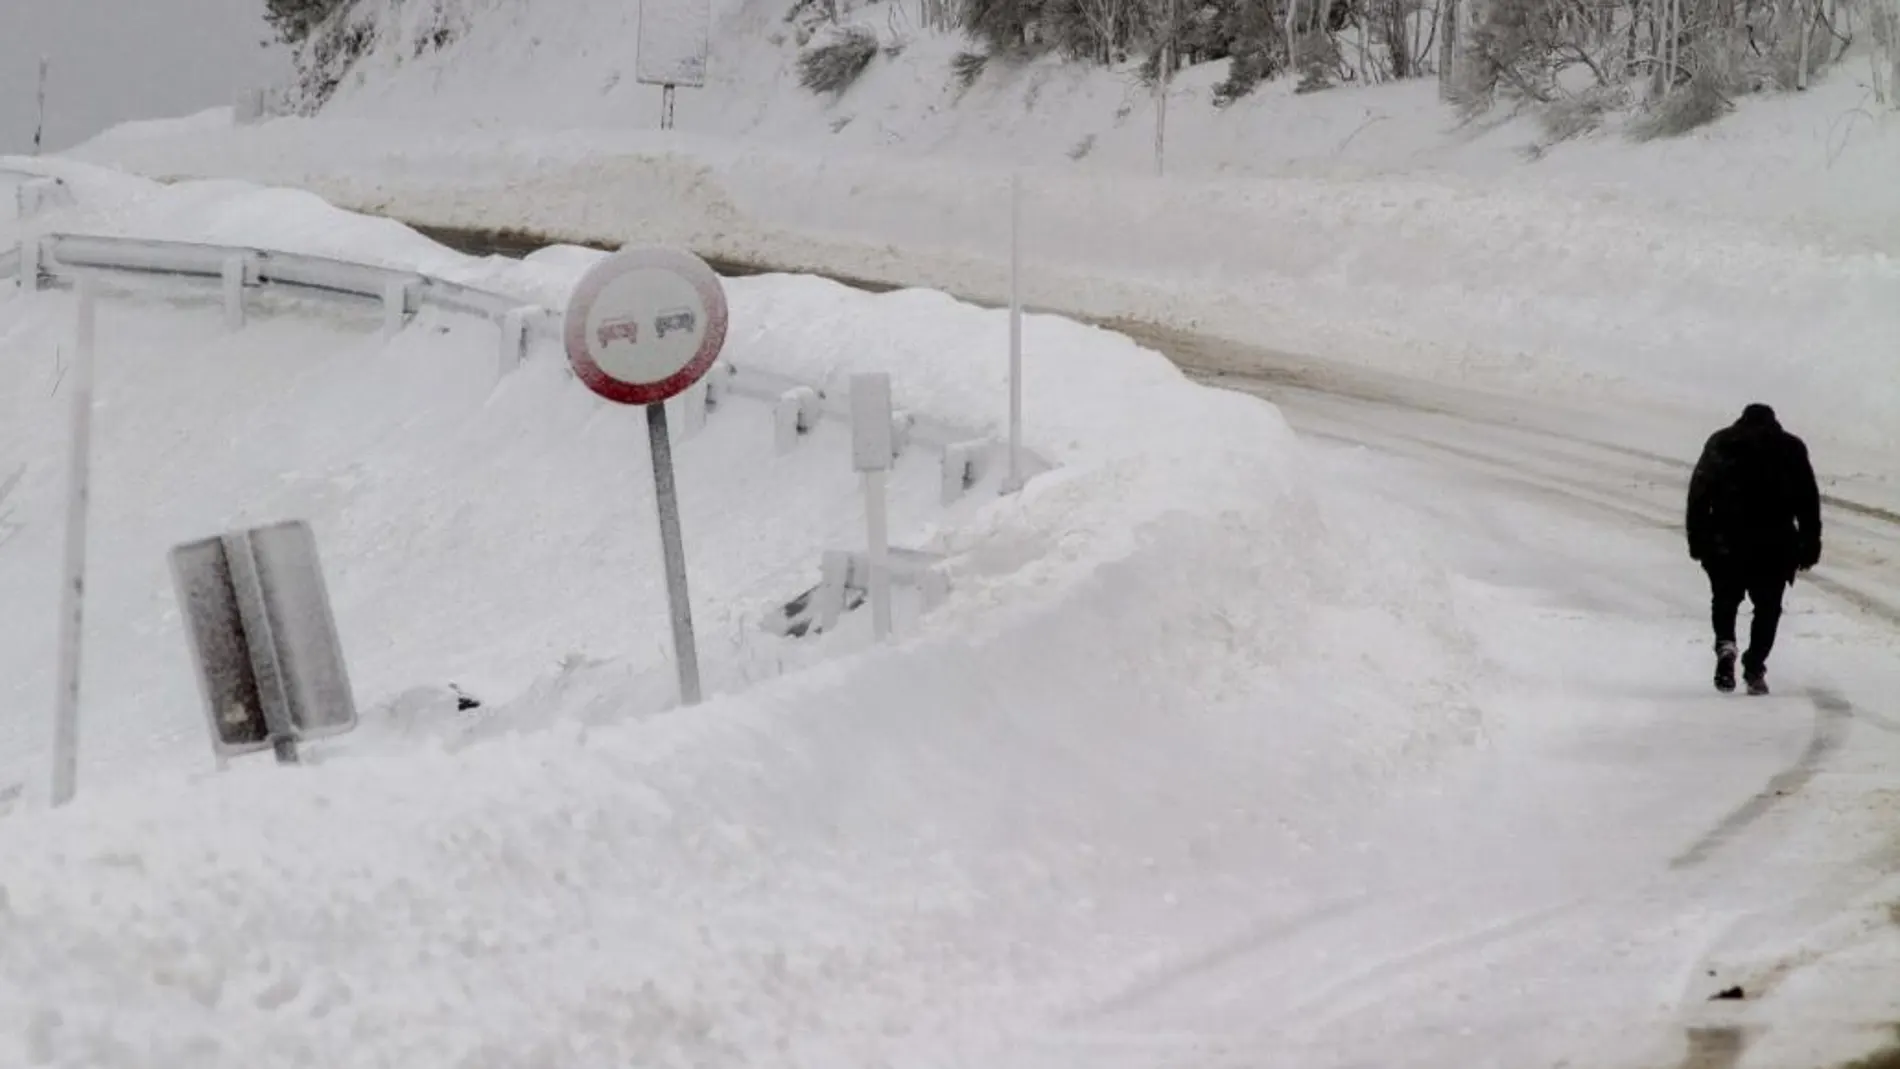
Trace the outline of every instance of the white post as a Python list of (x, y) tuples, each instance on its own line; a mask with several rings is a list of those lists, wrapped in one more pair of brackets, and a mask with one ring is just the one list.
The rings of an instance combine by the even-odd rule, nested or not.
[(412, 285), (408, 279), (392, 279), (385, 283), (384, 292), (384, 336), (392, 338), (399, 334), (406, 322), (409, 311), (409, 299)]
[(75, 359), (72, 377), (73, 395), (59, 648), (59, 675), (53, 735), (51, 805), (60, 806), (71, 800), (76, 791), (78, 716), (81, 677), (83, 626), (96, 313), (96, 293), (92, 279), (83, 278), (78, 281)]
[(866, 501), (869, 586), (869, 599), (871, 603), (874, 637), (880, 643), (888, 641), (892, 632), (887, 501), (887, 471), (864, 472)]
[(41, 279), (45, 258), (42, 241), (39, 237), (28, 234), (23, 234), (20, 248), (21, 258), (18, 286), (22, 293), (38, 292), (41, 287)]
[(864, 475), (867, 527), (868, 591), (872, 609), (874, 637), (880, 643), (888, 640), (892, 631), (888, 553), (887, 474), (895, 455), (890, 377), (886, 373), (855, 374), (851, 381), (851, 408), (854, 467)]
[(246, 265), (245, 258), (241, 256), (230, 256), (222, 264), (222, 275), (225, 319), (228, 330), (240, 330), (245, 324), (245, 303)]
[(520, 367), (524, 360), (529, 336), (529, 322), (530, 308), (513, 309), (504, 314), (499, 324), (500, 338), (500, 350), (498, 366), (499, 377), (505, 377)]
[(1012, 172), (1010, 191), (1010, 230), (1009, 393), (1009, 468), (1005, 492), (1013, 492), (1021, 489), (1024, 483), (1021, 458), (1022, 416), (1021, 289), (1021, 172)]

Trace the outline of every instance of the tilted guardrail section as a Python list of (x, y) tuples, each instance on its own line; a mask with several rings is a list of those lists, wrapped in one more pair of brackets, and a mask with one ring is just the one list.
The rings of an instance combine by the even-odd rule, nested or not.
[[(242, 324), (246, 290), (266, 287), (378, 302), (384, 307), (386, 333), (394, 334), (419, 309), (433, 307), (489, 320), (499, 327), (498, 374), (506, 376), (526, 358), (537, 339), (560, 344), (561, 316), (557, 311), (508, 295), (416, 272), (305, 254), (177, 241), (53, 233), (0, 252), (0, 279), (16, 279), (22, 291), (71, 282), (80, 270), (163, 276), (214, 282), (224, 287), (228, 322)], [(789, 377), (721, 361), (703, 383), (679, 398), (692, 424), (727, 394), (773, 404), (781, 451), (825, 418), (849, 420), (848, 399)], [(911, 412), (898, 412), (897, 441), (935, 447), (943, 456), (943, 500), (950, 501), (979, 480), (1002, 453), (992, 438)], [(1047, 470), (1047, 463), (1032, 455), (1025, 458), (1032, 471)]]

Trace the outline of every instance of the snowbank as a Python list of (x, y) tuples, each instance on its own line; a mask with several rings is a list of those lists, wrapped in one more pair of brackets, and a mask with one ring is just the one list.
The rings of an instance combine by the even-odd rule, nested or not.
[[(775, 460), (764, 408), (722, 410), (678, 450), (696, 597), (721, 696), (689, 713), (664, 713), (661, 612), (637, 422), (590, 399), (547, 352), (494, 388), (485, 333), (448, 318), (419, 322), (385, 345), (367, 313), (290, 301), (226, 336), (209, 301), (139, 289), (104, 303), (82, 794), (73, 807), (0, 820), (0, 1063), (111, 1066), (399, 1063), (408, 1066), (718, 1064), (948, 1063), (1062, 1000), (1128, 976), (1179, 935), (1167, 916), (1258, 910), (1273, 862), (1332, 839), (1402, 778), (1471, 740), (1476, 724), (1462, 696), (1471, 672), (1444, 584), (1403, 543), (1342, 524), (1299, 483), (1297, 446), (1270, 405), (1189, 385), (1167, 362), (1115, 335), (1042, 316), (1026, 321), (1029, 445), (1059, 465), (1020, 494), (937, 509), (933, 463), (911, 456), (898, 469), (895, 534), (952, 554), (953, 598), (899, 646), (835, 660), (769, 645), (751, 613), (808, 583), (818, 548), (855, 537), (855, 486), (837, 429)], [(163, 549), (178, 539), (288, 514), (315, 522), (354, 674), (367, 701), (447, 679), (492, 689), (480, 732), (379, 710), (347, 757), (287, 773), (262, 763), (194, 780), (199, 715), (163, 573)], [(734, 280), (730, 358), (818, 382), (864, 367), (892, 370), (899, 403), (987, 429), (1000, 413), (1004, 318), (927, 292), (871, 297), (809, 279)], [(13, 504), (24, 525), (0, 551), (7, 754), (30, 756), (46, 693), (63, 401), (56, 356), (71, 302), (49, 294), (0, 301), (0, 459), (27, 465)], [(361, 227), (362, 256), (402, 260), (415, 239), (283, 195), (223, 186), (183, 186), (49, 218), (48, 225), (117, 219), (123, 233), (247, 225), (251, 242), (309, 250)], [(522, 268), (524, 289), (577, 275), (589, 256), (567, 249)]]

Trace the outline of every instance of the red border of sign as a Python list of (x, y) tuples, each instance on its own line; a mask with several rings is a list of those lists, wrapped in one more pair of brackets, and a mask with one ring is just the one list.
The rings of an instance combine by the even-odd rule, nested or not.
[[(569, 362), (581, 382), (599, 396), (621, 404), (645, 406), (661, 403), (691, 387), (708, 373), (722, 351), (729, 323), (729, 311), (723, 286), (717, 274), (703, 260), (690, 252), (668, 247), (625, 247), (594, 266), (584, 275), (570, 299), (564, 321), (563, 336)], [(694, 287), (707, 311), (707, 325), (698, 350), (681, 370), (658, 382), (636, 383), (616, 379), (599, 366), (588, 347), (586, 321), (591, 308), (609, 282), (636, 268), (671, 271)]]

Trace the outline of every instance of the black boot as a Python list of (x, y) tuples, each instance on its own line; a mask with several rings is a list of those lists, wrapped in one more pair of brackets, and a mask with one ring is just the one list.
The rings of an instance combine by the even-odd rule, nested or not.
[(1745, 667), (1744, 678), (1748, 694), (1756, 696), (1767, 696), (1770, 692), (1765, 675), (1765, 666)]
[(1726, 693), (1733, 692), (1736, 686), (1735, 667), (1737, 654), (1736, 645), (1733, 641), (1718, 641), (1716, 645), (1717, 661), (1714, 677), (1714, 684), (1717, 690)]

